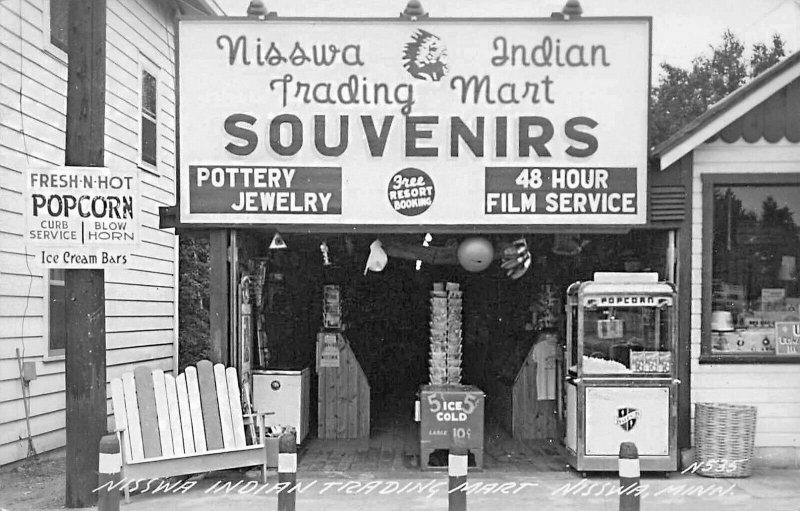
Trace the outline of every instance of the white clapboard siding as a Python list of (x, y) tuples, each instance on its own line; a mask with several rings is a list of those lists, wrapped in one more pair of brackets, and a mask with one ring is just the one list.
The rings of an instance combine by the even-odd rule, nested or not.
[[(106, 285), (113, 283), (122, 285), (135, 286), (133, 285), (167, 288), (174, 284), (173, 277), (171, 271), (166, 273), (156, 272), (151, 269), (141, 268), (129, 268), (124, 275), (118, 275), (114, 273), (108, 272), (106, 278)], [(118, 299), (132, 299), (129, 297), (121, 297)], [(124, 278), (125, 282), (119, 281)], [(148, 298), (144, 301), (150, 301)], [(164, 302), (169, 300), (160, 300)]]
[[(130, 270), (106, 270), (106, 309), (107, 375), (110, 380), (143, 364), (163, 370), (171, 370), (176, 319), (174, 315), (176, 257), (172, 232), (158, 230), (158, 207), (175, 203), (175, 161), (174, 20), (171, 6), (157, 0), (107, 1), (107, 31), (106, 164), (115, 169), (136, 172), (142, 177), (142, 242), (131, 259)], [(47, 354), (47, 334), (43, 270), (23, 255), (22, 245), (25, 174), (31, 166), (63, 165), (66, 121), (67, 68), (64, 62), (47, 51), (41, 22), (46, 0), (20, 0), (0, 3), (0, 128), (0, 180), (3, 184), (0, 212), (0, 348), (0, 400), (4, 417), (0, 429), (0, 466), (25, 457), (27, 449), (24, 418), (14, 349), (25, 346), (25, 360), (36, 362), (38, 378), (31, 383), (31, 420), (35, 448), (40, 452), (64, 445), (64, 361), (44, 361)], [(158, 175), (138, 170), (139, 118), (139, 89), (138, 62), (140, 51), (160, 67), (158, 98)], [(30, 294), (26, 282), (33, 274)], [(125, 410), (125, 419), (133, 412)]]
[(795, 364), (779, 365), (771, 364), (698, 364), (697, 359), (700, 352), (700, 329), (702, 257), (702, 229), (703, 213), (701, 175), (710, 173), (800, 172), (800, 144), (793, 144), (785, 140), (771, 144), (762, 140), (751, 144), (741, 141), (731, 144), (718, 141), (697, 147), (693, 155), (694, 167), (692, 205), (692, 312), (692, 402), (725, 402), (751, 405), (758, 407), (758, 419), (755, 438), (757, 447), (800, 447), (800, 375)]
[[(33, 441), (38, 452), (44, 452), (56, 449), (65, 445), (66, 439), (66, 432), (65, 428), (58, 428), (50, 431), (40, 433), (34, 432)], [(0, 459), (24, 459), (28, 454), (28, 446), (24, 423), (22, 423), (22, 428), (19, 432), (22, 438), (12, 442), (0, 444)], [(59, 419), (56, 417), (50, 417), (50, 421)]]
[[(36, 416), (59, 412), (65, 408), (65, 395), (59, 391), (55, 393), (31, 396), (28, 402), (29, 408), (29, 413)], [(5, 418), (16, 418), (15, 420), (24, 423), (25, 410), (23, 401), (19, 399), (0, 402), (0, 417), (3, 417), (4, 422), (14, 422)], [(19, 380), (16, 384), (19, 385)]]

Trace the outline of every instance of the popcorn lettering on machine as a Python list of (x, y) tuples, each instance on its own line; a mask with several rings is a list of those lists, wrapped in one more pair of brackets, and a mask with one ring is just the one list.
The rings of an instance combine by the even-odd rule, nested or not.
[(566, 443), (569, 463), (578, 471), (600, 471), (617, 470), (619, 446), (622, 442), (631, 441), (637, 444), (642, 471), (675, 471), (678, 467), (676, 428), (677, 418), (677, 349), (676, 296), (673, 284), (658, 281), (657, 273), (595, 273), (594, 280), (574, 283), (567, 290), (567, 308)]

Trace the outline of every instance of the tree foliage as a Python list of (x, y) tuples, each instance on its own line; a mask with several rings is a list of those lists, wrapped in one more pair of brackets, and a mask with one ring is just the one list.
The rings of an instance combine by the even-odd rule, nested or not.
[(179, 298), (179, 363), (181, 372), (186, 365), (191, 365), (209, 356), (210, 342), (209, 306), (210, 296), (209, 263), (209, 248), (207, 239), (184, 235), (180, 237)]
[(652, 146), (659, 144), (704, 112), (711, 106), (780, 60), (785, 54), (785, 44), (780, 35), (774, 34), (770, 45), (763, 43), (754, 44), (749, 59), (745, 55), (745, 46), (731, 30), (726, 30), (719, 45), (710, 45), (710, 54), (698, 56), (692, 62), (690, 70), (664, 63), (660, 65), (662, 72), (658, 85), (651, 89), (650, 137)]

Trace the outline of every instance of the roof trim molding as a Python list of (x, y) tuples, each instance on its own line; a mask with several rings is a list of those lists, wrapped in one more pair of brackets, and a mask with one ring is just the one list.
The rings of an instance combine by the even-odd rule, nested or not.
[(776, 73), (764, 72), (762, 80), (755, 79), (729, 95), (654, 150), (652, 155), (660, 158), (659, 169), (664, 170), (740, 117), (768, 99), (800, 76), (800, 53), (796, 53), (774, 67)]

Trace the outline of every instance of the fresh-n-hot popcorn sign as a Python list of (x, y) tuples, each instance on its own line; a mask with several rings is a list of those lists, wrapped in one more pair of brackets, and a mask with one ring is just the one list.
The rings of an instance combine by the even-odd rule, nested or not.
[(402, 225), (407, 226), (573, 224), (642, 224), (646, 218), (646, 171), (650, 33), (650, 18), (584, 19), (569, 22), (545, 20), (431, 20), (411, 22), (396, 20), (203, 19), (181, 19), (179, 31), (180, 157), (180, 222), (207, 224)]
[(140, 242), (140, 199), (138, 191), (138, 178), (135, 173), (114, 171), (107, 168), (89, 167), (56, 167), (28, 170), (26, 177), (27, 181), (25, 203), (26, 228), (24, 238), (27, 249), (35, 254), (37, 263), (47, 267), (73, 268), (125, 267), (130, 263), (130, 252)]

